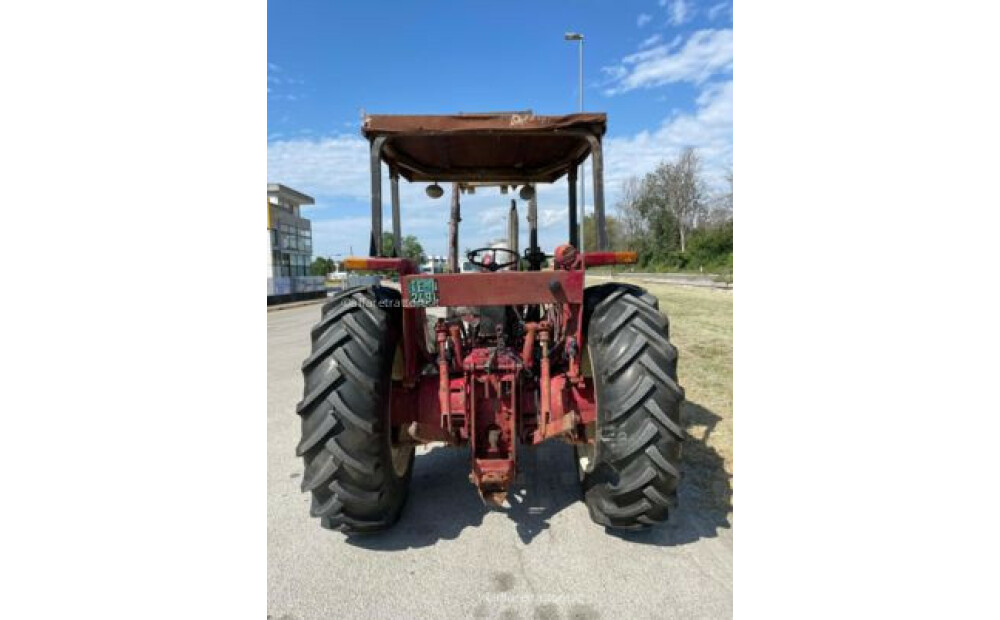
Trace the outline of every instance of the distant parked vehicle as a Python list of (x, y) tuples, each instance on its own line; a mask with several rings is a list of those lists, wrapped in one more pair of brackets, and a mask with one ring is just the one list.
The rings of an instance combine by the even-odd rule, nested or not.
[(447, 262), (444, 256), (429, 256), (425, 262), (419, 267), (419, 272), (422, 273), (433, 274), (444, 273)]

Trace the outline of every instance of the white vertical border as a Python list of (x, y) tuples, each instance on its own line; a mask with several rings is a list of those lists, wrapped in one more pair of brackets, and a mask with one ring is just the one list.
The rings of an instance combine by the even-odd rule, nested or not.
[(253, 1), (144, 3), (100, 1), (7, 4), (0, 12), (5, 33), (0, 42), (5, 84), (1, 120), (4, 198), (3, 393), (0, 462), (4, 485), (2, 532), (5, 616), (102, 618), (263, 617), (266, 608), (265, 493), (266, 346), (260, 251), (266, 162), (266, 3)]

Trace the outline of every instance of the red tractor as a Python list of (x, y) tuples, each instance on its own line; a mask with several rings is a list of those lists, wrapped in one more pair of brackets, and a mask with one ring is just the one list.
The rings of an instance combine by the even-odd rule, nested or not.
[[(605, 114), (537, 116), (529, 112), (430, 116), (374, 115), (366, 117), (362, 131), (371, 145), (372, 223), (370, 257), (347, 259), (347, 268), (397, 272), (399, 285), (348, 288), (324, 304), (321, 321), (312, 329), (312, 353), (303, 363), (304, 396), (298, 407), (303, 433), (296, 452), (306, 461), (302, 489), (313, 494), (311, 512), (325, 527), (355, 533), (386, 529), (400, 517), (412, 472), (416, 445), (435, 441), (469, 448), (471, 480), (488, 504), (503, 505), (517, 471), (518, 451), (555, 438), (575, 445), (585, 502), (594, 521), (608, 527), (637, 529), (666, 520), (676, 501), (683, 430), (679, 416), (683, 393), (676, 379), (677, 352), (668, 339), (668, 322), (654, 297), (639, 287), (616, 283), (585, 287), (585, 267), (634, 262), (635, 253), (606, 251), (602, 143), (607, 124)], [(394, 248), (401, 248), (398, 181), (429, 182), (428, 196), (441, 197), (439, 182), (453, 182), (449, 274), (424, 274), (408, 259), (382, 255), (382, 162), (388, 165), (391, 187)], [(457, 238), (460, 192), (497, 186), (504, 192), (520, 187), (520, 196), (529, 202), (529, 246), (521, 257), (515, 249), (483, 248), (467, 253), (478, 272), (458, 273)], [(549, 257), (538, 248), (535, 185), (555, 181), (568, 175), (568, 241)], [(589, 155), (593, 160), (593, 190), (598, 249), (580, 249), (576, 190), (577, 170)]]

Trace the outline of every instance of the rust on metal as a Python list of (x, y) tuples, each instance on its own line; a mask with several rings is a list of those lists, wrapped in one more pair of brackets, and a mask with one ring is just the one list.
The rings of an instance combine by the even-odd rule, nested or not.
[(495, 508), (504, 508), (507, 500), (508, 491), (506, 489), (501, 491), (492, 491), (480, 489), (480, 494), (484, 503)]
[(547, 322), (543, 322), (539, 325), (538, 334), (541, 350), (541, 375), (539, 379), (540, 391), (540, 398), (539, 417), (538, 424), (541, 429), (541, 439), (545, 438), (550, 417), (551, 395), (551, 385), (549, 350), (550, 332), (550, 326)]
[(449, 222), (449, 249), (448, 260), (451, 273), (460, 273), (460, 264), (458, 255), (459, 233), (459, 223), (461, 222), (460, 191), (458, 183), (453, 183), (452, 187), (451, 210), (451, 214)]
[(464, 357), (462, 339), (462, 334), (463, 330), (461, 322), (448, 323), (448, 331), (453, 354), (452, 369), (458, 371), (462, 371), (462, 361)]
[(435, 327), (436, 341), (438, 349), (439, 398), (439, 404), (441, 412), (443, 427), (450, 430), (452, 426), (450, 414), (450, 400), (451, 393), (449, 379), (449, 365), (447, 359), (448, 337), (448, 331), (443, 320), (439, 319)]
[(406, 427), (407, 438), (413, 442), (420, 443), (443, 442), (451, 444), (455, 443), (454, 438), (446, 429), (436, 424), (426, 424), (418, 422), (413, 422)]
[(525, 367), (531, 369), (534, 365), (533, 355), (535, 339), (538, 328), (538, 324), (534, 322), (529, 322), (524, 325), (525, 334), (524, 335), (524, 341), (522, 349), (522, 357)]
[(383, 140), (381, 147), (382, 158), (409, 181), (481, 181), (521, 183), (528, 182), (554, 182), (591, 154), (593, 144), (588, 138), (600, 138), (606, 132), (606, 114), (585, 113), (556, 116), (542, 116), (526, 111), (518, 113), (497, 113), (442, 115), (370, 115), (365, 118), (361, 133), (371, 141)]

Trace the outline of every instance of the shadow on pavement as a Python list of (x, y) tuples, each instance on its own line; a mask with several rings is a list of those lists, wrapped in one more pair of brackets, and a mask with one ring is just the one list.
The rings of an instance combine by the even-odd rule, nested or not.
[[(729, 517), (732, 510), (732, 479), (725, 469), (724, 460), (717, 450), (708, 444), (708, 440), (721, 417), (708, 409), (695, 403), (686, 400), (682, 407), (682, 418), (689, 433), (682, 450), (682, 469), (683, 475), (678, 492), (679, 505), (667, 522), (649, 530), (635, 531), (606, 530), (621, 539), (637, 543), (664, 546), (675, 546), (717, 536), (719, 528), (731, 528)], [(694, 427), (704, 427), (705, 431), (693, 432)]]
[(515, 522), (517, 532), (523, 543), (529, 543), (539, 534), (550, 527), (550, 519), (568, 506), (582, 500), (573, 445), (557, 440), (550, 440), (533, 448), (523, 447), (519, 453), (520, 471), (508, 497), (509, 508), (506, 512), (508, 517)]
[(549, 519), (564, 508), (581, 499), (571, 445), (551, 440), (534, 448), (519, 446), (518, 458), (521, 470), (508, 495), (509, 508), (493, 509), (485, 506), (476, 489), (468, 480), (470, 464), (468, 448), (437, 447), (416, 457), (407, 503), (397, 524), (390, 529), (379, 534), (346, 538), (349, 544), (373, 550), (395, 550), (433, 545), (438, 541), (456, 539), (466, 527), (480, 525), (486, 513), (494, 510), (505, 514), (515, 522), (517, 532), (523, 542), (528, 543), (549, 526)]
[[(438, 447), (416, 457), (408, 500), (398, 523), (387, 531), (372, 535), (347, 537), (348, 544), (373, 550), (395, 550), (422, 547), (457, 538), (466, 527), (481, 525), (485, 514), (489, 511), (468, 479), (469, 457), (467, 448)], [(702, 538), (716, 536), (718, 529), (732, 527), (727, 517), (731, 510), (732, 485), (721, 455), (706, 443), (720, 416), (695, 403), (685, 402), (683, 414), (687, 428), (706, 427), (701, 438), (690, 434), (683, 448), (683, 477), (679, 491), (679, 507), (667, 523), (648, 530), (635, 532), (606, 530), (609, 534), (637, 543), (669, 546), (690, 543)], [(550, 519), (566, 507), (582, 499), (577, 473), (573, 446), (559, 441), (550, 441), (533, 448), (519, 446), (518, 459), (521, 470), (508, 496), (509, 508), (501, 510), (512, 520), (522, 541), (528, 543), (550, 526)]]
[(468, 526), (480, 525), (487, 510), (473, 485), (468, 481), (469, 463), (467, 448), (435, 447), (428, 452), (416, 456), (407, 501), (399, 520), (391, 529), (375, 534), (356, 536), (350, 536), (345, 540), (351, 545), (374, 550), (395, 550), (430, 546), (441, 540), (455, 539)]

